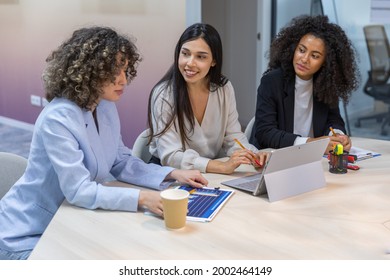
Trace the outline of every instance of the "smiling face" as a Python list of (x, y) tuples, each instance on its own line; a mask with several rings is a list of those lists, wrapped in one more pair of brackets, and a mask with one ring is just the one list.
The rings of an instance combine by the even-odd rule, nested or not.
[(293, 64), (296, 75), (300, 78), (304, 80), (308, 80), (312, 78), (315, 73), (320, 69), (323, 64), (325, 60), (326, 52), (325, 45), (323, 40), (314, 36), (315, 35), (307, 34), (302, 37), (297, 46), (294, 53)]
[(182, 45), (178, 61), (178, 66), (181, 73), (185, 81), (189, 84), (200, 84), (207, 83), (206, 77), (211, 67), (215, 65), (212, 55), (211, 50), (207, 43), (201, 38), (199, 38), (194, 40), (188, 41)]

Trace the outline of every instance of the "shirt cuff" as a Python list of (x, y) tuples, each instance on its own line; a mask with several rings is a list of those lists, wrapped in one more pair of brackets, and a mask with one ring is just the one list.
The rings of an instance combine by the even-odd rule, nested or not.
[(164, 190), (168, 188), (173, 184), (177, 182), (178, 181), (172, 180), (167, 180), (165, 181), (164, 181), (160, 184), (159, 189), (160, 190)]
[(199, 157), (195, 160), (194, 165), (194, 169), (198, 170), (203, 173), (206, 173), (206, 168), (210, 160), (211, 159), (200, 157)]
[[(339, 129), (333, 129), (336, 134), (345, 135), (343, 131)], [(331, 130), (328, 135), (329, 136), (333, 136), (333, 134)]]
[(294, 146), (297, 145), (303, 144), (306, 143), (309, 138), (310, 137), (302, 137), (298, 136), (295, 140), (294, 142)]
[(129, 206), (130, 206), (129, 211), (136, 212), (137, 212), (138, 208), (138, 204), (140, 192), (140, 190), (136, 189), (135, 189), (133, 194), (131, 198), (133, 203), (130, 203)]

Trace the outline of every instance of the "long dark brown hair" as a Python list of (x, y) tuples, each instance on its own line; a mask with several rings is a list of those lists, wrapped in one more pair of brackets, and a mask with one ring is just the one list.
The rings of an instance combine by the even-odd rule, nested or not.
[[(229, 80), (221, 74), (222, 66), (222, 43), (219, 34), (215, 28), (208, 24), (197, 23), (190, 26), (184, 31), (176, 45), (173, 64), (162, 78), (153, 88), (150, 94), (148, 109), (148, 123), (150, 130), (149, 143), (152, 141), (153, 137), (157, 137), (165, 133), (174, 124), (176, 117), (178, 121), (178, 130), (180, 135), (183, 148), (189, 139), (189, 135), (193, 132), (195, 120), (188, 93), (187, 84), (179, 70), (178, 63), (182, 45), (187, 42), (200, 38), (204, 39), (210, 48), (215, 65), (214, 67), (211, 67), (207, 75), (209, 83), (210, 90), (214, 91), (226, 84)], [(169, 88), (172, 89), (173, 106), (167, 99), (162, 102), (162, 106), (169, 106), (173, 115), (164, 124), (164, 128), (160, 131), (154, 131), (153, 124), (153, 119), (152, 111), (155, 110), (152, 98), (157, 98), (153, 94), (156, 88), (163, 84), (158, 94), (159, 95)], [(190, 127), (185, 127), (185, 117), (190, 121)], [(164, 108), (157, 108), (162, 110)]]

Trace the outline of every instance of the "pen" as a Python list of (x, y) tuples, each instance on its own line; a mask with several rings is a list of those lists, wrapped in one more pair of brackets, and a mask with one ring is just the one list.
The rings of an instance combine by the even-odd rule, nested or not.
[[(242, 149), (247, 150), (238, 139), (235, 138), (234, 140)], [(253, 156), (253, 159), (257, 165), (262, 166), (258, 160)]]
[(336, 134), (333, 128), (331, 127), (329, 127), (330, 131), (331, 131), (333, 136), (336, 136)]
[(372, 158), (373, 156), (373, 154), (371, 153), (367, 153), (367, 154), (360, 156), (358, 156), (356, 161), (364, 160), (365, 159)]
[[(338, 144), (334, 146), (334, 153), (337, 155), (343, 154), (343, 146), (341, 144)], [(330, 126), (329, 128), (332, 133), (332, 136), (337, 137), (337, 136), (333, 128), (333, 127)], [(335, 153), (340, 150), (338, 149), (337, 149), (339, 145), (341, 145), (341, 153)]]

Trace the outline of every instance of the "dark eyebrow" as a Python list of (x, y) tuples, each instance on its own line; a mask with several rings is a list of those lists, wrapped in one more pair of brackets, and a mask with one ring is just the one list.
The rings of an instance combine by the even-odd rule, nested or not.
[(313, 51), (312, 53), (318, 54), (322, 56), (324, 55), (319, 51)]
[(302, 47), (306, 49), (308, 48), (306, 46), (302, 44), (298, 44), (298, 46)]
[[(203, 51), (199, 52), (195, 52), (199, 55), (199, 54), (210, 55), (210, 53), (206, 52), (201, 52)], [(184, 47), (182, 47), (182, 51), (183, 50), (190, 52), (192, 52), (190, 50)]]
[[(312, 51), (312, 53), (314, 53), (319, 54), (323, 56), (323, 55), (324, 54), (319, 51)], [(303, 44), (299, 44), (298, 46), (300, 46), (304, 48), (305, 50), (309, 49)]]

